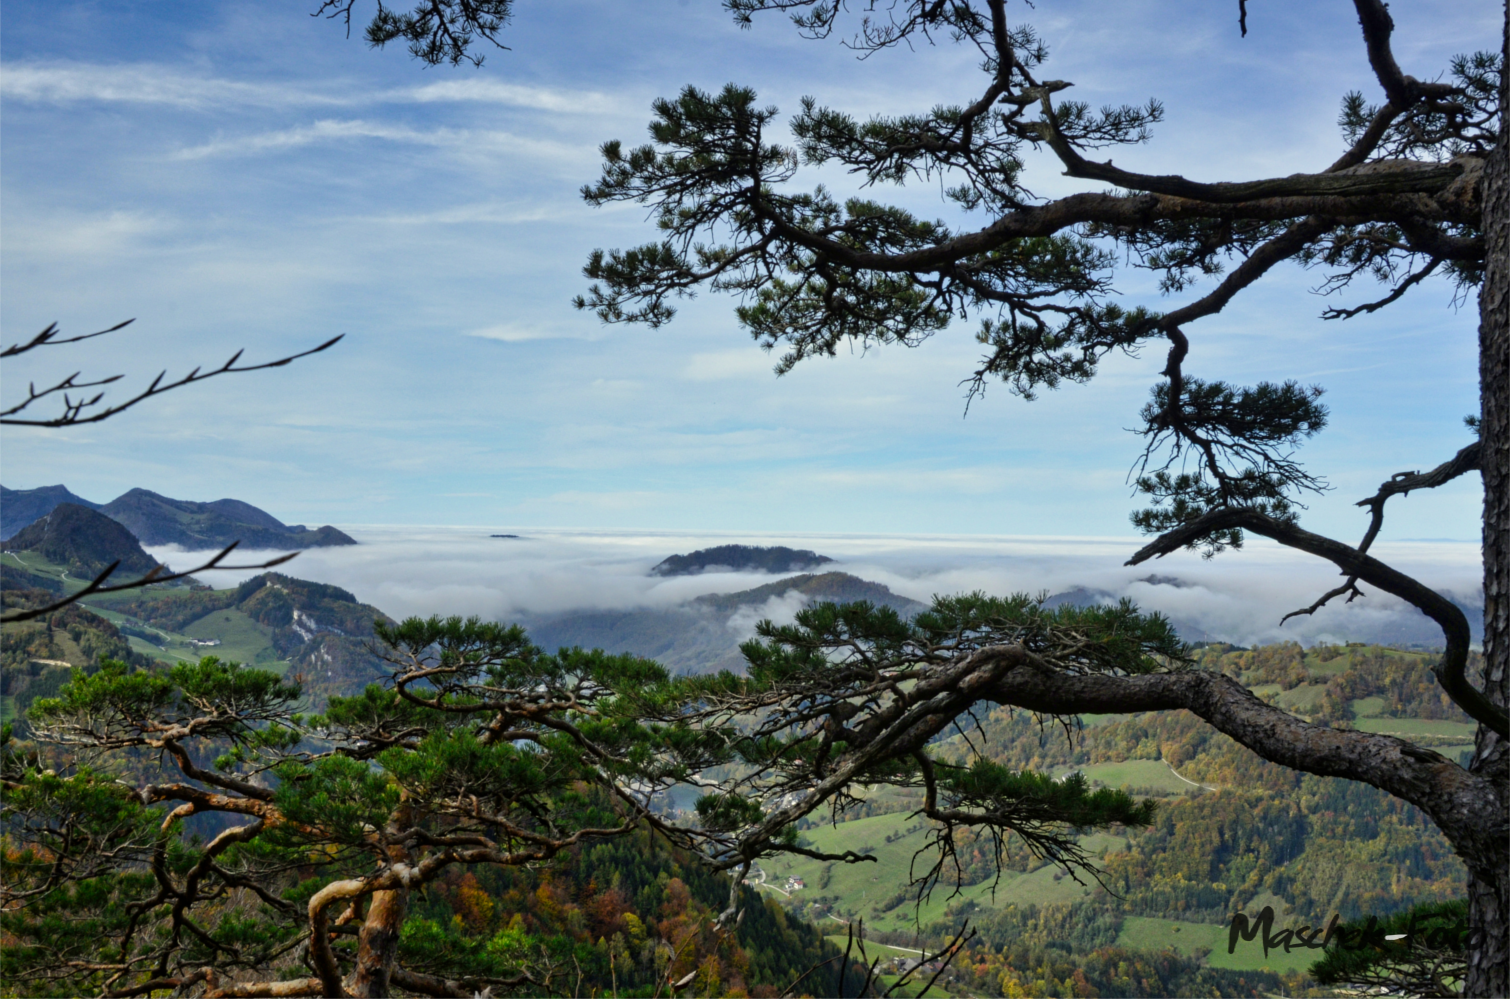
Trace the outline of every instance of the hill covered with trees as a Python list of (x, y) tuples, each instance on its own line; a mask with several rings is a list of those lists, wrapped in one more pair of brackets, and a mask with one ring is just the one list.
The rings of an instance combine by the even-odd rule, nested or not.
[(753, 546), (738, 544), (730, 544), (667, 557), (651, 569), (651, 575), (664, 576), (690, 575), (713, 571), (735, 571), (777, 573), (795, 573), (815, 568), (835, 561), (810, 550), (798, 550), (783, 546)]
[(867, 601), (913, 615), (924, 605), (892, 592), (885, 586), (841, 572), (796, 575), (738, 592), (705, 594), (673, 607), (617, 610), (581, 610), (553, 616), (527, 616), (523, 620), (537, 642), (548, 649), (576, 646), (651, 657), (676, 672), (707, 673), (725, 669), (743, 670), (743, 658), (738, 645), (750, 637), (756, 620), (822, 601)]
[[(113, 563), (120, 563), (111, 578), (128, 579), (140, 577), (157, 566), (158, 562), (146, 553), (131, 532), (110, 517), (89, 508), (70, 503), (61, 503), (2, 543), (5, 552), (33, 553), (49, 564), (88, 581)], [(30, 573), (33, 569), (13, 556), (13, 567)]]

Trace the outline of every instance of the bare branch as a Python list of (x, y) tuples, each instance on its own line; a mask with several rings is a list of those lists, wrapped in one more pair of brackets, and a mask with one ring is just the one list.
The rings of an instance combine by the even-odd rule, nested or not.
[[(0, 412), (0, 424), (56, 428), (103, 421), (147, 399), (184, 386), (221, 375), (248, 372), (284, 366), (298, 359), (322, 352), (338, 343), (346, 335), (340, 334), (313, 348), (268, 362), (252, 365), (237, 365), (243, 351), (238, 351), (220, 367), (202, 372), (198, 367), (177, 380), (164, 382), (167, 372), (163, 371), (142, 391), (123, 402), (92, 413), (86, 411), (100, 403), (103, 393), (76, 400), (68, 395), (70, 391), (113, 383), (124, 376), (117, 375), (91, 382), (77, 382), (78, 372), (39, 392), (31, 385), (27, 399)], [(63, 393), (63, 412), (58, 416), (47, 420), (15, 417), (36, 402)], [(69, 343), (112, 332), (123, 327), (124, 323), (103, 331), (63, 341), (52, 341), (47, 335), (56, 329), (55, 323), (26, 345), (13, 345), (5, 354), (20, 353), (48, 343)]]
[(1414, 605), (1442, 628), (1447, 643), (1443, 659), (1436, 672), (1445, 692), (1470, 716), (1505, 739), (1510, 739), (1510, 716), (1467, 682), (1465, 673), (1470, 637), (1468, 622), (1460, 608), (1421, 583), (1355, 548), (1246, 508), (1220, 508), (1156, 538), (1127, 561), (1132, 566), (1153, 557), (1165, 555), (1213, 533), (1232, 528), (1249, 530), (1291, 547), (1331, 561), (1354, 578), (1367, 582)]
[(40, 608), (19, 611), (0, 618), (0, 622), (8, 623), (31, 620), (44, 616), (92, 595), (134, 589), (151, 584), (160, 584), (186, 578), (198, 573), (213, 569), (240, 571), (267, 569), (287, 562), (299, 555), (298, 551), (286, 554), (259, 564), (223, 566), (221, 562), (241, 543), (237, 540), (203, 564), (181, 572), (163, 574), (169, 567), (162, 563), (142, 577), (127, 583), (105, 586), (104, 582), (118, 567), (119, 561), (111, 563), (86, 587), (63, 599)]
[(58, 327), (56, 323), (51, 323), (30, 341), (24, 344), (14, 344), (0, 352), (0, 358), (12, 357), (43, 346), (57, 346), (81, 341), (115, 332), (134, 322), (134, 318), (119, 323), (109, 328), (92, 333), (63, 339), (57, 339)]
[(1410, 274), (1385, 296), (1378, 300), (1350, 309), (1329, 308), (1322, 313), (1323, 319), (1347, 319), (1361, 314), (1372, 313), (1389, 305), (1401, 298), (1409, 288), (1422, 281), (1435, 271), (1440, 262), (1440, 258), (1434, 258), (1423, 268)]
[[(1459, 451), (1454, 458), (1425, 474), (1417, 472), (1399, 473), (1383, 484), (1374, 496), (1358, 502), (1357, 506), (1370, 507), (1370, 525), (1356, 550), (1360, 553), (1366, 553), (1382, 528), (1385, 502), (1392, 496), (1406, 494), (1412, 490), (1433, 488), (1444, 484), (1468, 472), (1479, 468), (1482, 442), (1476, 441)], [(1281, 624), (1293, 617), (1313, 614), (1332, 599), (1345, 593), (1349, 594), (1347, 604), (1363, 594), (1356, 586), (1358, 577), (1352, 574), (1342, 585), (1329, 591), (1308, 607), (1288, 613), (1281, 620)]]

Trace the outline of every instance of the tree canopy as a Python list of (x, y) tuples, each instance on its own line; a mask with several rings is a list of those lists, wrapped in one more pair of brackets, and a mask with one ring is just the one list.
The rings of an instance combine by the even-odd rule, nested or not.
[[(29, 707), (25, 740), (4, 732), (4, 967), (7, 981), (37, 991), (134, 996), (168, 988), (211, 996), (384, 996), (396, 990), (435, 996), (548, 989), (574, 959), (571, 947), (511, 932), (478, 942), (414, 918), (413, 898), (454, 867), (539, 868), (578, 845), (649, 832), (716, 871), (738, 870), (714, 929), (733, 934), (750, 902), (739, 884), (757, 860), (787, 853), (851, 863), (867, 860), (853, 851), (827, 856), (799, 843), (795, 822), (824, 806), (859, 802), (873, 786), (922, 787), (935, 828), (936, 864), (915, 876), (922, 893), (960, 873), (953, 837), (962, 826), (989, 831), (999, 855), (1007, 835), (1074, 873), (1094, 871), (1072, 834), (1077, 830), (1149, 822), (1153, 807), (1121, 793), (982, 762), (968, 766), (934, 757), (927, 746), (982, 696), (980, 665), (996, 676), (1018, 656), (1071, 676), (1154, 674), (1185, 669), (1184, 649), (1163, 619), (1120, 608), (1047, 610), (1025, 595), (1005, 600), (971, 596), (941, 600), (911, 623), (867, 604), (819, 605), (746, 645), (749, 674), (673, 678), (650, 660), (575, 650), (545, 654), (516, 626), (437, 618), (376, 626), (394, 669), (390, 680), (309, 714), (298, 679), (211, 658), (166, 669), (107, 661)], [(676, 787), (703, 789), (692, 810), (679, 810), (666, 796)]]

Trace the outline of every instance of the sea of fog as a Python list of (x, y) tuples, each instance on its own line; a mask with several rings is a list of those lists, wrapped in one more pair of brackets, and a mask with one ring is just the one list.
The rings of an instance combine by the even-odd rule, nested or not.
[[(669, 555), (721, 544), (783, 545), (816, 551), (838, 561), (823, 570), (839, 570), (885, 585), (896, 593), (925, 602), (933, 595), (967, 591), (1057, 593), (1082, 587), (1100, 597), (1131, 597), (1141, 608), (1165, 612), (1186, 632), (1246, 645), (1294, 639), (1306, 644), (1354, 640), (1435, 644), (1441, 637), (1428, 620), (1400, 602), (1364, 586), (1367, 597), (1279, 625), (1284, 613), (1306, 605), (1340, 581), (1330, 565), (1257, 538), (1211, 560), (1185, 552), (1131, 568), (1122, 564), (1143, 542), (1136, 538), (928, 535), (704, 533), (538, 530), (515, 528), (342, 525), (359, 545), (310, 549), (278, 569), (292, 576), (339, 586), (394, 617), (461, 614), (501, 620), (574, 611), (672, 607), (705, 593), (742, 591), (781, 578), (776, 574), (715, 572), (669, 579), (648, 575), (649, 568)], [(1458, 542), (1376, 543), (1373, 554), (1468, 606), (1482, 605), (1480, 546)], [(176, 567), (188, 568), (206, 554), (159, 545), (148, 552)], [(217, 571), (201, 574), (206, 583), (226, 588), (256, 572)], [(744, 613), (788, 617), (801, 603), (775, 601)], [(250, 563), (275, 553), (237, 553), (237, 562)]]

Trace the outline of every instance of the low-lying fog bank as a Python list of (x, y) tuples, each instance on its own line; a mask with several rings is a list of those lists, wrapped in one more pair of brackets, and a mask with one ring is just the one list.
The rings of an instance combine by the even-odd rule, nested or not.
[[(1260, 539), (1208, 561), (1186, 552), (1134, 568), (1122, 564), (1143, 543), (1137, 538), (849, 535), (681, 534), (658, 532), (580, 532), (502, 528), (343, 526), (361, 545), (307, 551), (279, 570), (298, 577), (341, 586), (393, 616), (455, 614), (538, 620), (580, 610), (671, 609), (704, 594), (744, 591), (781, 578), (784, 574), (716, 572), (676, 577), (650, 576), (649, 569), (668, 555), (734, 542), (813, 549), (838, 561), (822, 567), (883, 584), (897, 594), (925, 602), (934, 594), (975, 590), (1056, 594), (1084, 587), (1087, 599), (1131, 598), (1143, 608), (1167, 613), (1190, 638), (1211, 638), (1248, 645), (1294, 639), (1303, 643), (1351, 641), (1437, 644), (1441, 636), (1431, 622), (1393, 598), (1376, 594), (1279, 625), (1284, 613), (1309, 604), (1339, 580), (1329, 565)], [(1470, 607), (1482, 605), (1479, 546), (1460, 542), (1376, 543), (1373, 554)], [(185, 568), (200, 554), (152, 546), (151, 554)], [(229, 586), (253, 573), (212, 572), (202, 578), (216, 587)], [(767, 601), (758, 611), (789, 617), (801, 600)], [(732, 615), (729, 626), (745, 632), (754, 620), (753, 609)], [(254, 562), (262, 553), (243, 553), (239, 561)]]

